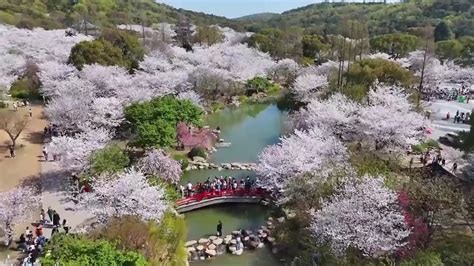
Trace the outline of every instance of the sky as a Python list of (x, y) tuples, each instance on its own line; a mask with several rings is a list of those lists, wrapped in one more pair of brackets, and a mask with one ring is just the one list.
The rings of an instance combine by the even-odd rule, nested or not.
[[(165, 3), (174, 7), (211, 14), (233, 18), (259, 13), (265, 12), (280, 13), (292, 9), (323, 1), (321, 0), (155, 0), (158, 2)], [(396, 0), (389, 0), (388, 3)]]

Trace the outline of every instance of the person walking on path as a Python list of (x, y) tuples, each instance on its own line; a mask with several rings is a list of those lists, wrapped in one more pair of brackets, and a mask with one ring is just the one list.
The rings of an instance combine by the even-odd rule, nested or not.
[(457, 169), (457, 165), (456, 161), (453, 165), (452, 172), (455, 173)]
[(32, 117), (33, 111), (32, 113), (32, 109), (30, 106), (28, 110), (29, 112), (29, 116)]
[(219, 220), (217, 227), (217, 236), (219, 236), (219, 237), (223, 235), (222, 232), (222, 222)]
[(45, 222), (45, 213), (44, 209), (41, 209), (40, 216), (40, 224), (44, 224)]
[(10, 145), (9, 149), (10, 153), (10, 158), (15, 158), (15, 149), (13, 145)]
[(53, 211), (49, 206), (47, 212), (49, 220), (52, 222), (53, 222), (53, 216), (54, 212)]
[(42, 150), (43, 156), (45, 161), (48, 161), (48, 151), (45, 145)]
[(69, 225), (68, 227), (66, 219), (63, 219), (62, 224), (62, 226), (66, 234), (68, 234), (69, 230)]
[(60, 218), (59, 214), (55, 211), (53, 211), (53, 226), (54, 226), (58, 227), (60, 224)]

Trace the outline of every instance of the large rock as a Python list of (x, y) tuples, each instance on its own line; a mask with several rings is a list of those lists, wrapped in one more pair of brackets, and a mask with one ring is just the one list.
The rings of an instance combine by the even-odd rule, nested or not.
[(195, 240), (190, 240), (192, 241), (187, 241), (185, 244), (186, 247), (188, 247), (196, 245), (198, 242)]
[(266, 223), (268, 227), (271, 227), (273, 225), (272, 221), (267, 221)]
[(243, 249), (239, 249), (241, 250), (237, 250), (231, 253), (234, 255), (237, 255), (238, 256), (242, 255), (243, 251)]
[(209, 239), (211, 241), (213, 241), (219, 237), (215, 236), (210, 236)]
[(206, 162), (206, 159), (202, 157), (198, 156), (194, 156), (193, 159), (194, 162)]
[(213, 250), (214, 250), (218, 247), (216, 245), (212, 244), (211, 243), (208, 247), (208, 249)]
[(232, 231), (232, 234), (236, 236), (241, 234), (241, 231), (235, 230), (236, 231)]
[(214, 250), (206, 249), (205, 253), (210, 256), (211, 256), (211, 257), (216, 255), (217, 254), (216, 250)]
[(201, 245), (207, 245), (205, 244), (209, 243), (209, 239), (205, 238), (200, 238), (202, 239), (199, 239), (198, 243)]
[(231, 246), (229, 246), (229, 251), (232, 253), (236, 251), (237, 249), (237, 247), (233, 245)]
[(196, 252), (196, 248), (192, 247), (188, 247), (187, 249), (188, 253), (191, 253)]
[(212, 243), (217, 246), (221, 245), (222, 244), (224, 240), (222, 238), (218, 238), (214, 240), (213, 239)]
[(230, 239), (230, 244), (232, 245), (236, 245), (237, 244), (237, 240), (236, 239), (232, 239), (231, 241)]
[(280, 223), (283, 223), (285, 221), (285, 217), (280, 217), (278, 219), (277, 217), (277, 221)]
[(225, 245), (229, 244), (232, 239), (232, 235), (226, 235), (226, 237), (224, 239), (224, 243)]
[(201, 251), (204, 250), (204, 246), (202, 245), (198, 245), (196, 248), (197, 251)]
[(274, 243), (275, 242), (275, 238), (271, 237), (267, 237), (267, 241), (270, 243)]

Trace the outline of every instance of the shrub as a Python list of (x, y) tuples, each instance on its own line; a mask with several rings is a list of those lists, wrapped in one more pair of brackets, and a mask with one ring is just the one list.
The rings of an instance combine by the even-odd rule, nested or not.
[(130, 161), (128, 156), (118, 145), (114, 144), (106, 147), (104, 149), (96, 151), (91, 157), (90, 161), (91, 165), (91, 175), (99, 175), (103, 173), (116, 173), (121, 171), (129, 165)]
[(139, 253), (132, 251), (123, 252), (116, 249), (110, 242), (102, 240), (94, 241), (80, 236), (59, 234), (55, 234), (53, 238), (48, 243), (45, 248), (47, 251), (45, 257), (41, 259), (42, 265), (110, 265), (148, 265), (146, 259)]
[(145, 102), (132, 104), (126, 108), (124, 112), (126, 118), (131, 124), (133, 132), (135, 136), (130, 145), (141, 147), (152, 147), (157, 146), (166, 147), (171, 145), (176, 142), (176, 128), (179, 122), (184, 122), (190, 125), (201, 125), (203, 111), (189, 100), (180, 100), (172, 96), (164, 96)]
[(190, 158), (194, 158), (192, 157), (198, 156), (203, 158), (207, 158), (207, 154), (204, 148), (200, 147), (195, 147), (191, 149), (192, 150), (188, 153), (188, 157)]
[(173, 154), (173, 159), (174, 159), (180, 162), (181, 166), (182, 171), (183, 170), (187, 168), (189, 164), (189, 160), (188, 159), (185, 155), (179, 154), (175, 154), (174, 156)]
[(104, 229), (98, 232), (95, 237), (100, 238), (104, 238), (109, 241), (116, 243), (118, 248), (125, 251), (136, 251), (142, 253), (149, 261), (151, 265), (161, 265), (165, 266), (180, 265), (187, 265), (187, 257), (184, 243), (186, 236), (186, 225), (184, 219), (177, 216), (167, 211), (158, 225), (155, 221), (145, 222), (140, 220), (135, 217), (124, 217), (115, 219), (109, 222)]
[(111, 65), (126, 66), (123, 60), (122, 56), (122, 52), (119, 48), (115, 47), (109, 42), (102, 39), (91, 41), (84, 41), (80, 42), (73, 47), (69, 56), (68, 63), (74, 65), (78, 70), (82, 69), (84, 65), (97, 63), (97, 64), (109, 66)]

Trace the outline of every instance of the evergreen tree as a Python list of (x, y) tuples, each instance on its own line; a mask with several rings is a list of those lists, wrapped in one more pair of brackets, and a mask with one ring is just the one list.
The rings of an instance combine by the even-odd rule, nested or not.
[(434, 33), (435, 42), (452, 39), (451, 38), (452, 34), (450, 29), (448, 25), (445, 21), (441, 21), (436, 27)]

